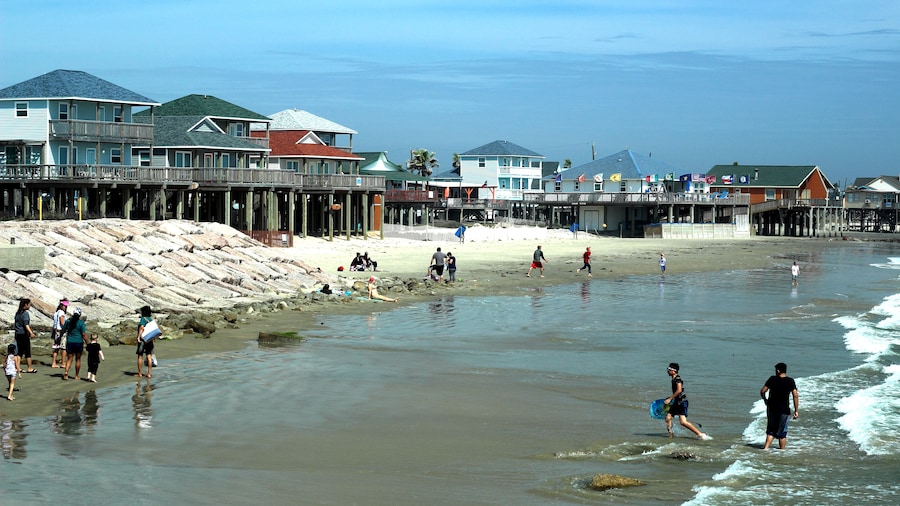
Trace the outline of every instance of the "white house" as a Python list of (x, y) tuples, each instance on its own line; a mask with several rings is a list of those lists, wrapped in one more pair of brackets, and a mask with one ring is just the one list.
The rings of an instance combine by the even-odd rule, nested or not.
[(542, 164), (544, 157), (540, 154), (504, 140), (498, 140), (460, 154), (460, 174), (464, 185), (480, 185), (478, 198), (483, 199), (512, 200), (522, 200), (525, 193), (541, 193)]

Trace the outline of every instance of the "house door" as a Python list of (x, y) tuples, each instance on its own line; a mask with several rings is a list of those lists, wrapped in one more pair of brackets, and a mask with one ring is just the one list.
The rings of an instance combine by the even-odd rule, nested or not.
[(595, 231), (599, 231), (601, 228), (600, 214), (599, 210), (584, 210), (582, 217), (582, 225), (583, 229), (587, 232)]
[(85, 163), (89, 165), (94, 165), (97, 163), (96, 154), (96, 149), (94, 148), (87, 148), (86, 151), (86, 158)]

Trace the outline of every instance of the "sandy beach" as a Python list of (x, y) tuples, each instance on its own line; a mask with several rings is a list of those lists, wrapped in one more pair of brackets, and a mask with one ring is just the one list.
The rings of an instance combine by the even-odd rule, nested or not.
[[(668, 260), (667, 275), (722, 270), (764, 268), (783, 269), (788, 279), (791, 260), (804, 259), (824, 247), (840, 245), (841, 241), (788, 238), (753, 238), (735, 241), (622, 239), (581, 234), (577, 237), (567, 231), (550, 231), (543, 229), (476, 230), (470, 230), (464, 243), (454, 240), (418, 240), (399, 238), (344, 239), (295, 238), (293, 253), (314, 269), (319, 268), (335, 288), (348, 289), (374, 274), (384, 288), (383, 293), (400, 299), (399, 306), (446, 295), (489, 295), (514, 293), (586, 278), (586, 273), (576, 273), (586, 246), (592, 249), (593, 283), (629, 275), (659, 274), (658, 253), (664, 252)], [(292, 330), (313, 324), (315, 315), (325, 313), (367, 313), (392, 309), (398, 305), (360, 300), (358, 291), (351, 296), (316, 302), (305, 299), (288, 311), (269, 313), (243, 311), (234, 325), (221, 325), (209, 339), (194, 338), (187, 334), (177, 339), (160, 341), (156, 350), (163, 372), (168, 359), (238, 348), (261, 332)], [(55, 401), (77, 391), (135, 381), (136, 359), (132, 344), (104, 348), (106, 361), (101, 364), (97, 384), (71, 380), (62, 382), (62, 370), (50, 367), (50, 356), (35, 355), (36, 374), (25, 374), (16, 383), (20, 388), (15, 402), (0, 402), (0, 413), (7, 417), (17, 418), (50, 414), (57, 408)], [(423, 281), (432, 254), (438, 246), (458, 258), (457, 284), (452, 285), (429, 282), (410, 292), (404, 288)], [(378, 272), (350, 272), (346, 270), (356, 252), (366, 252), (378, 262)], [(536, 245), (541, 245), (548, 261), (544, 277), (525, 277)], [(315, 291), (318, 287), (297, 287), (298, 292)], [(81, 378), (86, 377), (86, 356), (82, 363)]]

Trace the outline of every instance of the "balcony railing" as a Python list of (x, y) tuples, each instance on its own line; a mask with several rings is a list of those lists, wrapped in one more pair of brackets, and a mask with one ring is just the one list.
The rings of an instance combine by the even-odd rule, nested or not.
[(554, 203), (576, 205), (584, 205), (597, 204), (601, 205), (616, 204), (646, 203), (663, 204), (692, 204), (733, 205), (749, 205), (750, 196), (743, 194), (729, 194), (725, 196), (718, 194), (692, 193), (627, 193), (623, 192), (607, 193), (600, 192), (594, 193), (564, 192), (556, 193), (525, 193), (524, 198), (525, 202), (542, 203)]
[(76, 184), (128, 182), (154, 185), (171, 184), (218, 186), (259, 186), (290, 187), (299, 191), (377, 191), (385, 189), (384, 176), (375, 176), (348, 174), (299, 174), (293, 171), (271, 169), (144, 167), (120, 165), (18, 165), (0, 164), (0, 181), (28, 183), (27, 182), (41, 183), (71, 182)]
[(387, 190), (385, 193), (385, 201), (389, 203), (392, 202), (434, 202), (439, 201), (438, 192), (434, 191), (414, 190)]
[(128, 123), (93, 121), (74, 120), (50, 120), (50, 136), (56, 140), (62, 140), (115, 143), (138, 144), (151, 144), (153, 139), (153, 125), (138, 123)]

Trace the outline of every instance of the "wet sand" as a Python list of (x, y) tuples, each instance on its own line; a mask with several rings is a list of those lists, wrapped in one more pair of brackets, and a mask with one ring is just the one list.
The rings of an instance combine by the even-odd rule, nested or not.
[[(659, 240), (604, 238), (583, 235), (577, 238), (568, 236), (540, 239), (468, 241), (464, 243), (397, 239), (336, 239), (332, 241), (315, 238), (295, 239), (294, 247), (308, 263), (336, 276), (334, 287), (349, 286), (372, 275), (382, 278), (423, 279), (433, 252), (440, 246), (444, 252), (451, 251), (458, 259), (457, 284), (430, 284), (428, 289), (409, 293), (388, 291), (383, 294), (400, 298), (399, 304), (408, 304), (448, 295), (472, 295), (485, 296), (515, 293), (528, 289), (583, 280), (587, 274), (574, 272), (582, 265), (581, 256), (587, 246), (592, 248), (593, 282), (631, 275), (659, 274), (658, 253), (664, 252), (668, 260), (667, 275), (674, 275), (692, 272), (762, 268), (784, 269), (786, 279), (790, 276), (789, 265), (796, 258), (801, 266), (801, 279), (805, 261), (824, 247), (840, 247), (843, 241), (800, 238), (754, 238), (739, 240)], [(315, 325), (316, 314), (364, 314), (396, 308), (397, 304), (354, 300), (345, 302), (310, 303), (298, 309), (272, 313), (244, 313), (234, 328), (221, 327), (208, 339), (185, 336), (178, 339), (158, 341), (155, 351), (161, 364), (150, 381), (165, 374), (166, 361), (173, 358), (237, 349), (262, 332), (293, 331)], [(74, 380), (74, 364), (68, 381), (62, 381), (62, 369), (50, 368), (50, 356), (35, 355), (36, 374), (24, 374), (17, 381), (16, 401), (0, 400), (0, 413), (9, 418), (49, 415), (57, 409), (57, 400), (77, 392), (137, 381), (135, 347), (122, 345), (104, 348), (106, 360), (100, 365), (97, 384)], [(338, 265), (347, 268), (356, 251), (367, 251), (379, 264), (379, 272), (337, 272)], [(530, 279), (526, 277), (532, 254), (540, 243), (548, 261), (543, 279), (535, 270)], [(86, 354), (82, 360), (81, 378), (87, 375)]]

